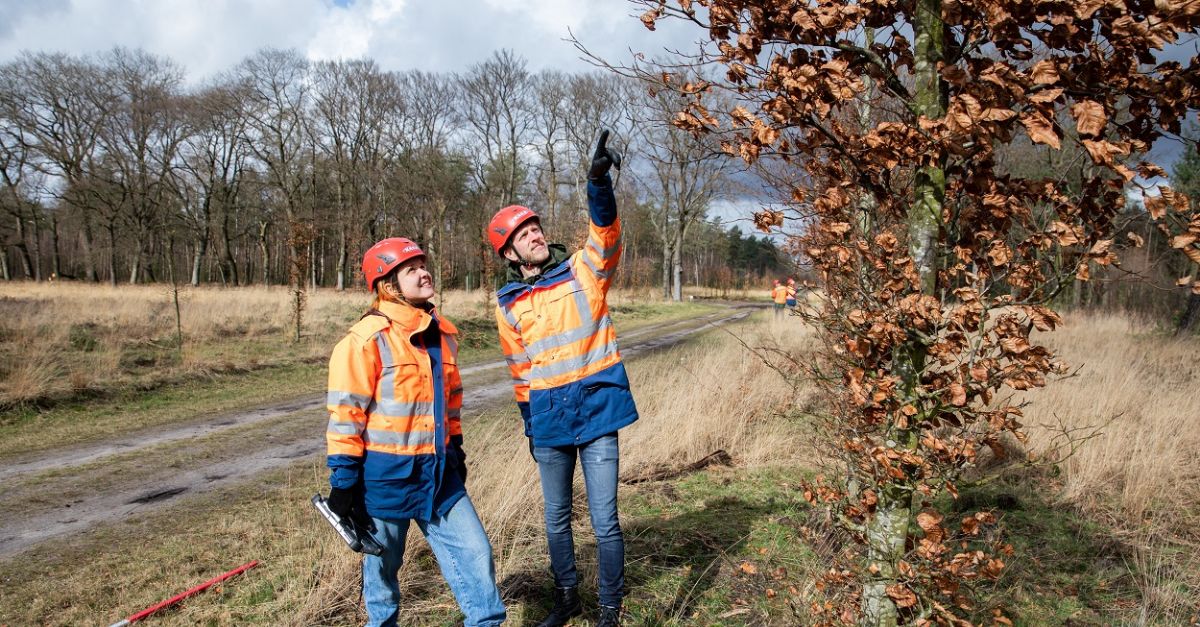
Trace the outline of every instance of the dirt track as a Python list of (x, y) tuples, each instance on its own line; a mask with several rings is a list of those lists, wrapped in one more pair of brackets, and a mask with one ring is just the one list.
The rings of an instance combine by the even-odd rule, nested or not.
[[(323, 394), (262, 407), (215, 415), (199, 422), (141, 432), (126, 433), (113, 440), (45, 452), (34, 458), (11, 461), (0, 470), (7, 497), (0, 502), (0, 558), (6, 558), (62, 534), (83, 532), (92, 527), (169, 505), (181, 498), (250, 479), (263, 472), (320, 454), (324, 448)], [(753, 311), (751, 306), (738, 306), (694, 319), (649, 327), (621, 336), (622, 354), (627, 360), (653, 350), (672, 346), (697, 333), (745, 318)], [(466, 366), (461, 371), (466, 391), (464, 413), (468, 420), (488, 408), (501, 407), (511, 399), (511, 386), (502, 360)], [(247, 452), (245, 442), (254, 442), (261, 448)], [(16, 511), (3, 502), (22, 504)]]

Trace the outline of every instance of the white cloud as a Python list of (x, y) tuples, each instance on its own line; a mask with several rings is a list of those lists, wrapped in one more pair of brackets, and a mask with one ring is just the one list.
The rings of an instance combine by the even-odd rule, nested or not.
[(626, 0), (353, 0), (257, 0), (248, 3), (231, 0), (54, 0), (43, 2), (0, 0), (0, 12), (7, 20), (0, 28), (0, 63), (10, 60), (23, 50), (93, 54), (118, 46), (141, 49), (172, 58), (186, 68), (189, 80), (196, 83), (229, 68), (262, 47), (293, 48), (314, 59), (373, 57), (384, 69), (399, 70), (419, 68), (431, 71), (461, 71), (505, 47), (526, 58), (532, 70), (551, 68), (578, 70), (590, 68), (566, 39), (569, 29), (591, 48), (608, 58), (627, 59), (629, 47), (652, 54), (664, 47), (685, 45), (699, 36), (697, 31), (665, 25), (651, 34), (631, 14)]

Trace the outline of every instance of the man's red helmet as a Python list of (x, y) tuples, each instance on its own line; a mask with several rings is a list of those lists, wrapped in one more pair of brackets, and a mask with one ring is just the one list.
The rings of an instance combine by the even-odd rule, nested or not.
[(512, 235), (521, 225), (530, 220), (535, 219), (540, 220), (538, 214), (528, 207), (517, 205), (512, 205), (503, 208), (494, 215), (487, 228), (487, 235), (490, 243), (497, 254), (501, 254), (501, 250), (507, 245)]
[(376, 243), (364, 253), (362, 268), (369, 290), (374, 290), (376, 281), (406, 261), (425, 254), (416, 243), (409, 239), (398, 237), (385, 239)]
[(774, 279), (776, 280), (773, 280), (773, 284), (777, 286), (780, 285), (780, 281), (778, 279)]

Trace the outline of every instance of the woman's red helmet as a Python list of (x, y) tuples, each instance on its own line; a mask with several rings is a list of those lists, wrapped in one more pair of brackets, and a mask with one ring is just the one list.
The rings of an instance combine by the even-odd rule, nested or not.
[(530, 220), (540, 220), (539, 215), (528, 207), (517, 205), (513, 205), (502, 208), (494, 215), (489, 224), (487, 230), (488, 239), (497, 254), (501, 254), (501, 250), (507, 245), (513, 234), (521, 225)]
[(398, 237), (385, 239), (376, 243), (364, 253), (362, 269), (369, 290), (374, 290), (376, 281), (387, 274), (400, 265), (411, 259), (425, 254), (416, 243), (406, 238)]

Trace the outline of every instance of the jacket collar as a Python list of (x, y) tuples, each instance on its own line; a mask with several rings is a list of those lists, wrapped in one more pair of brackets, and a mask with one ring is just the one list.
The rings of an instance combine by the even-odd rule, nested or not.
[(522, 275), (519, 263), (509, 262), (506, 269), (506, 283), (521, 283), (529, 285), (533, 285), (551, 270), (557, 267), (570, 257), (565, 245), (554, 243), (548, 245), (550, 257), (540, 265), (538, 273), (527, 278)]
[(436, 320), (439, 330), (448, 334), (457, 334), (457, 329), (448, 321), (437, 315), (436, 308), (430, 303), (420, 306), (416, 306), (406, 303), (400, 303), (381, 300), (375, 309), (407, 335), (412, 336), (425, 331)]

